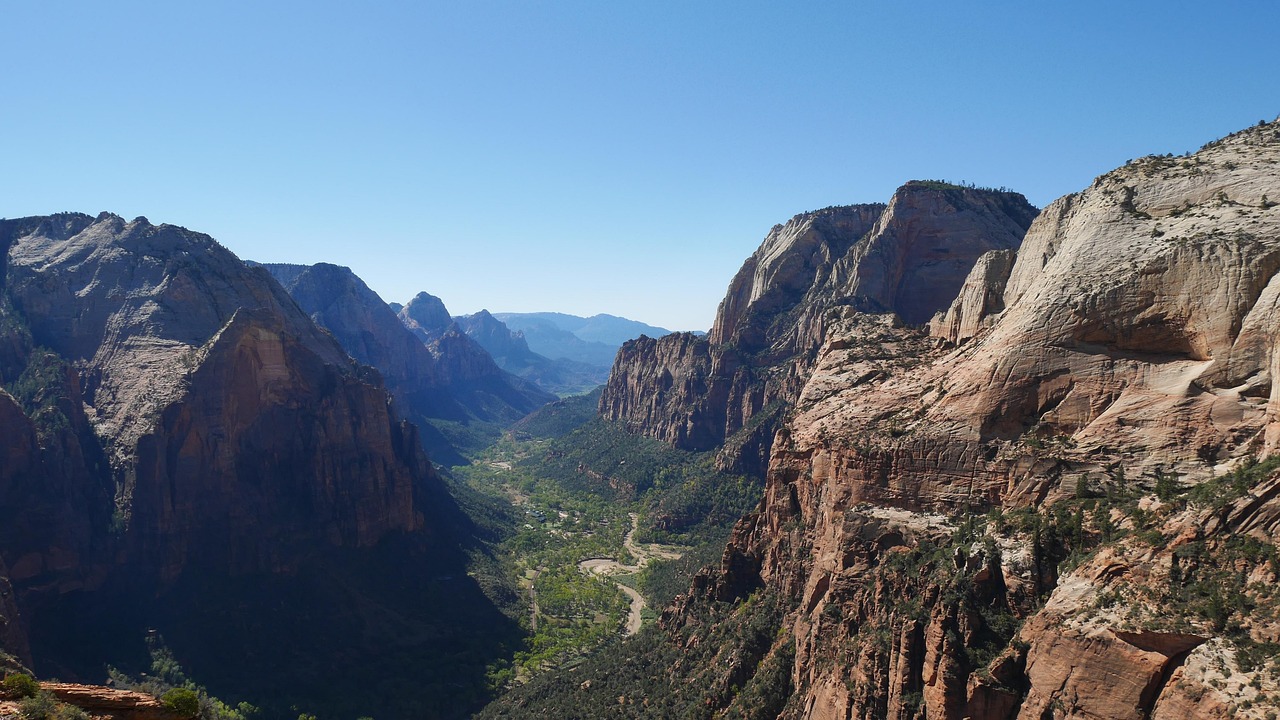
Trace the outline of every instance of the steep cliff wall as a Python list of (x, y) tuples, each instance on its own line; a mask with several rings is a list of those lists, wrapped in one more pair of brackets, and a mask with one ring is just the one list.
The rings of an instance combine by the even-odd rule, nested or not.
[[(163, 575), (177, 573), (194, 547), (228, 548), (229, 541), (255, 546), (251, 553), (229, 552), (223, 569), (235, 572), (287, 565), (289, 553), (271, 545), (322, 540), (338, 544), (367, 545), (388, 531), (414, 528), (411, 485), (427, 478), (415, 445), (404, 445), (377, 378), (361, 374), (332, 337), (320, 331), (262, 269), (250, 269), (208, 237), (177, 228), (103, 214), (94, 220), (81, 215), (44, 219), (12, 240), (5, 290), (34, 341), (70, 365), (71, 414), (83, 408), (107, 451), (116, 490), (115, 510), (129, 547), (158, 561)], [(351, 502), (359, 518), (334, 517)], [(215, 543), (195, 542), (207, 531), (220, 536)], [(244, 518), (259, 518), (257, 531), (248, 531)], [(298, 506), (298, 494), (316, 501)], [(294, 518), (273, 528), (274, 519)]]
[(790, 599), (793, 609), (783, 623), (795, 645), (790, 697), (781, 716), (914, 718), (1263, 717), (1280, 706), (1280, 688), (1268, 663), (1280, 634), (1280, 610), (1269, 588), (1277, 571), (1277, 462), (1252, 467), (1252, 457), (1273, 453), (1277, 427), (1273, 373), (1280, 325), (1275, 302), (1280, 213), (1268, 197), (1280, 197), (1280, 126), (1272, 122), (1238, 133), (1185, 158), (1147, 158), (1100, 177), (1089, 189), (1056, 202), (1034, 222), (1004, 284), (1003, 257), (987, 255), (934, 330), (962, 347), (935, 348), (920, 334), (854, 314), (828, 326), (824, 348), (789, 421), (776, 438), (762, 507), (737, 526), (719, 572), (698, 580), (693, 597), (666, 614), (668, 628), (686, 627), (703, 597), (731, 601), (761, 589)]
[(731, 282), (710, 334), (704, 339), (680, 336), (629, 342), (620, 352), (600, 403), (601, 414), (632, 429), (692, 450), (714, 449), (739, 432), (753, 437), (732, 442), (721, 458), (724, 465), (762, 474), (772, 434), (782, 410), (796, 403), (833, 319), (845, 308), (868, 313), (893, 312), (908, 323), (921, 324), (953, 300), (977, 258), (989, 251), (1016, 248), (1036, 212), (1020, 195), (923, 182), (903, 185), (888, 204), (834, 208), (803, 214), (773, 229)]

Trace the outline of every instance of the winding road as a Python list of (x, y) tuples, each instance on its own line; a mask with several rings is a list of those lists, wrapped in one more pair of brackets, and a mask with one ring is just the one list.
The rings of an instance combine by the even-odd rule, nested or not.
[[(682, 554), (653, 545), (642, 547), (634, 543), (634, 535), (638, 527), (638, 515), (631, 513), (630, 517), (632, 526), (624, 538), (624, 546), (635, 559), (635, 565), (624, 565), (611, 558), (590, 558), (579, 562), (578, 567), (584, 573), (606, 576), (618, 574), (630, 574), (638, 572), (654, 558), (667, 559), (678, 559)], [(620, 582), (615, 582), (618, 588), (630, 598), (630, 610), (624, 635), (629, 636), (636, 634), (641, 629), (643, 609), (647, 606), (644, 598), (634, 589)]]

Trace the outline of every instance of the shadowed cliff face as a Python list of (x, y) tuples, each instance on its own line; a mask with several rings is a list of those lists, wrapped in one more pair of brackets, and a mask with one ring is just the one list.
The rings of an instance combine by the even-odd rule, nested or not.
[(329, 330), (354, 360), (378, 369), (397, 403), (397, 410), (420, 427), (432, 455), (442, 462), (460, 461), (455, 448), (449, 447), (430, 426), (431, 420), (511, 424), (554, 397), (497, 366), (482, 347), (464, 337), (449, 336), (450, 319), (439, 300), (423, 292), (404, 308), (399, 317), (350, 269), (324, 263), (310, 266), (272, 264), (263, 266), (277, 278), (298, 304), (320, 326)]
[[(9, 250), (6, 289), (35, 346), (47, 348), (70, 365), (94, 431), (106, 447), (117, 498), (115, 511), (129, 547), (157, 560), (164, 578), (179, 573), (191, 547), (227, 548), (232, 541), (253, 546), (268, 537), (301, 544), (318, 541), (340, 545), (368, 545), (389, 531), (415, 528), (411, 484), (428, 478), (416, 446), (402, 442), (377, 378), (362, 374), (332, 338), (319, 330), (263, 271), (248, 268), (207, 237), (174, 227), (104, 215), (93, 221), (83, 217), (66, 233), (50, 220), (15, 238)], [(233, 572), (288, 566), (291, 553), (269, 546), (228, 553), (222, 569)], [(222, 535), (195, 544), (192, 538), (206, 532)], [(272, 528), (273, 519), (296, 518)]]
[[(101, 214), (0, 221), (4, 279), (0, 298), (0, 486), (0, 577), (3, 647), (23, 657), (27, 639), (38, 672), (96, 678), (106, 663), (132, 664), (149, 627), (168, 635), (179, 658), (206, 671), (215, 690), (259, 702), (334, 702), (334, 676), (395, 683), (408, 672), (447, 685), (461, 712), (484, 691), (483, 664), (515, 631), (470, 580), (444, 584), (439, 578), (466, 577), (465, 546), (474, 532), (427, 461), (414, 426), (399, 418), (377, 372), (352, 360), (331, 334), (320, 329), (264, 269), (247, 267), (209, 237), (177, 227)], [(389, 326), (406, 339), (401, 349), (373, 336), (358, 348), (408, 382), (413, 369), (400, 351), (425, 350), (383, 305)], [(355, 324), (378, 319), (356, 300), (334, 303), (335, 318)], [(328, 641), (341, 648), (359, 669), (309, 663)], [(404, 640), (426, 634), (453, 644), (444, 651)], [(393, 586), (364, 576), (377, 566), (404, 581)], [(378, 655), (394, 645), (396, 659), (389, 667)], [(363, 705), (373, 712), (390, 707), (376, 698)], [(255, 681), (272, 676), (273, 689)]]
[(778, 417), (797, 401), (832, 321), (848, 312), (894, 313), (908, 323), (921, 324), (952, 301), (978, 257), (989, 251), (1016, 248), (1037, 211), (1018, 194), (912, 182), (899, 190), (888, 205), (861, 205), (802, 214), (774, 229), (734, 278), (707, 339), (676, 335), (657, 340), (643, 339), (629, 343), (620, 351), (599, 406), (604, 417), (624, 423), (629, 429), (693, 450), (710, 450), (730, 440), (722, 454), (722, 465), (762, 474)]
[(1268, 588), (1280, 571), (1280, 500), (1273, 463), (1252, 468), (1240, 462), (1274, 452), (1278, 434), (1274, 383), (1280, 322), (1275, 298), (1280, 259), (1280, 210), (1264, 198), (1280, 197), (1280, 127), (1273, 123), (1238, 133), (1188, 158), (1146, 158), (1098, 178), (1090, 188), (1055, 202), (1033, 224), (1016, 258), (1000, 251), (984, 257), (932, 330), (959, 348), (898, 327), (888, 316), (848, 314), (826, 325), (825, 342), (771, 454), (765, 501), (736, 527), (719, 571), (698, 579), (692, 595), (663, 618), (671, 632), (694, 623), (704, 599), (733, 600), (759, 590), (789, 598), (793, 608), (782, 624), (795, 647), (790, 696), (781, 717), (995, 718), (1264, 717), (1280, 703), (1280, 686), (1267, 664), (1280, 637), (1280, 609)]

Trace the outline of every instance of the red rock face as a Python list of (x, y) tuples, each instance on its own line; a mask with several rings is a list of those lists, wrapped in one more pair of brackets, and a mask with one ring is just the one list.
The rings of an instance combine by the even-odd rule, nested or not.
[[(934, 332), (960, 347), (932, 345), (922, 333), (870, 315), (849, 315), (824, 324), (823, 345), (794, 404), (794, 416), (775, 437), (762, 507), (736, 526), (719, 573), (699, 579), (694, 591), (727, 601), (764, 587), (795, 602), (786, 626), (796, 644), (792, 697), (782, 717), (996, 718), (1265, 717), (1280, 704), (1276, 678), (1245, 657), (1250, 647), (1280, 639), (1275, 606), (1267, 597), (1277, 569), (1267, 558), (1280, 540), (1280, 497), (1276, 477), (1255, 477), (1227, 503), (1222, 479), (1200, 500), (1161, 501), (1151, 489), (1176, 468), (1179, 486), (1206, 483), (1240, 459), (1272, 453), (1280, 433), (1274, 376), (1280, 330), (1280, 211), (1262, 198), (1280, 197), (1280, 126), (1250, 128), (1185, 159), (1150, 158), (1105, 175), (1086, 191), (1057, 201), (1035, 221), (1011, 268), (1003, 255), (980, 260), (951, 307), (933, 321)], [(965, 519), (995, 505), (1043, 518), (1097, 487), (1133, 495), (1134, 509), (1104, 511), (1130, 534), (1105, 543), (1089, 528), (1056, 555), (1042, 532), (990, 531), (955, 545)], [(1012, 641), (987, 648), (1003, 616), (1022, 623)], [(1063, 565), (1066, 548), (1091, 540), (1097, 549)], [(921, 550), (952, 542), (943, 557)], [(679, 624), (679, 607), (663, 621)]]
[(77, 707), (95, 717), (109, 718), (113, 720), (181, 720), (181, 716), (169, 710), (156, 698), (141, 692), (120, 690), (108, 687), (57, 682), (43, 682), (40, 686), (60, 701)]
[(722, 466), (763, 473), (771, 436), (782, 411), (796, 403), (833, 321), (848, 312), (893, 312), (909, 323), (920, 324), (951, 302), (978, 257), (987, 251), (1016, 248), (1036, 211), (1019, 195), (909, 183), (897, 192), (889, 205), (861, 205), (802, 214), (773, 230), (732, 281), (707, 339), (671, 335), (657, 341), (632, 341), (620, 351), (600, 404), (601, 414), (634, 430), (694, 451), (716, 448), (739, 432), (722, 453)]

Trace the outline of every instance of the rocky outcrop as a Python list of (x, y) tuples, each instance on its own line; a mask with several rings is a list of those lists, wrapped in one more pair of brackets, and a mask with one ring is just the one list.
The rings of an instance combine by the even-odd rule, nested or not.
[(453, 324), (453, 320), (441, 299), (426, 292), (420, 292), (405, 305), (396, 312), (401, 322), (421, 341), (426, 343), (440, 336)]
[[(735, 528), (719, 572), (698, 579), (693, 594), (664, 616), (664, 624), (685, 634), (702, 598), (735, 601), (759, 590), (790, 598), (793, 608), (784, 623), (796, 645), (791, 696), (781, 717), (995, 718), (1265, 717), (1280, 705), (1280, 689), (1266, 666), (1280, 637), (1279, 610), (1268, 589), (1276, 570), (1280, 496), (1275, 464), (1250, 466), (1251, 458), (1272, 453), (1276, 442), (1277, 272), (1280, 268), (1280, 212), (1268, 198), (1280, 196), (1280, 124), (1253, 127), (1183, 158), (1146, 158), (1098, 178), (1089, 189), (1054, 202), (1034, 223), (1010, 268), (1008, 255), (986, 254), (931, 328), (943, 345), (889, 316), (847, 311), (825, 322), (823, 347), (773, 448), (764, 501)], [(806, 335), (802, 313), (788, 333)], [(660, 376), (618, 375), (651, 384)]]
[[(612, 419), (627, 418), (627, 428), (635, 433), (643, 432), (682, 448), (701, 450), (713, 448), (722, 437), (712, 429), (723, 424), (723, 412), (718, 412), (727, 405), (727, 395), (719, 385), (711, 387), (709, 344), (705, 340), (690, 333), (675, 333), (660, 340), (643, 336), (624, 344), (620, 350), (600, 405), (601, 414)], [(707, 418), (708, 413), (715, 413), (721, 417)]]
[(993, 318), (1004, 310), (1003, 294), (1016, 258), (1016, 253), (1013, 249), (988, 252), (980, 257), (962, 286), (958, 295), (946, 311), (935, 316), (930, 323), (931, 333), (957, 345), (990, 326)]
[(83, 710), (92, 717), (114, 720), (182, 720), (182, 716), (165, 707), (157, 698), (142, 692), (123, 690), (101, 686), (56, 682), (42, 682), (40, 687), (58, 700)]
[(657, 341), (632, 341), (621, 350), (601, 400), (601, 414), (635, 431), (667, 440), (689, 450), (712, 450), (739, 432), (767, 428), (755, 443), (730, 443), (733, 451), (722, 456), (722, 466), (760, 473), (780, 410), (795, 404), (827, 335), (830, 323), (845, 312), (893, 313), (909, 324), (923, 324), (952, 301), (974, 264), (985, 252), (1016, 248), (1036, 212), (1020, 195), (918, 181), (901, 187), (889, 204), (832, 208), (800, 215), (774, 229), (733, 279), (709, 335), (704, 340), (675, 334)]

